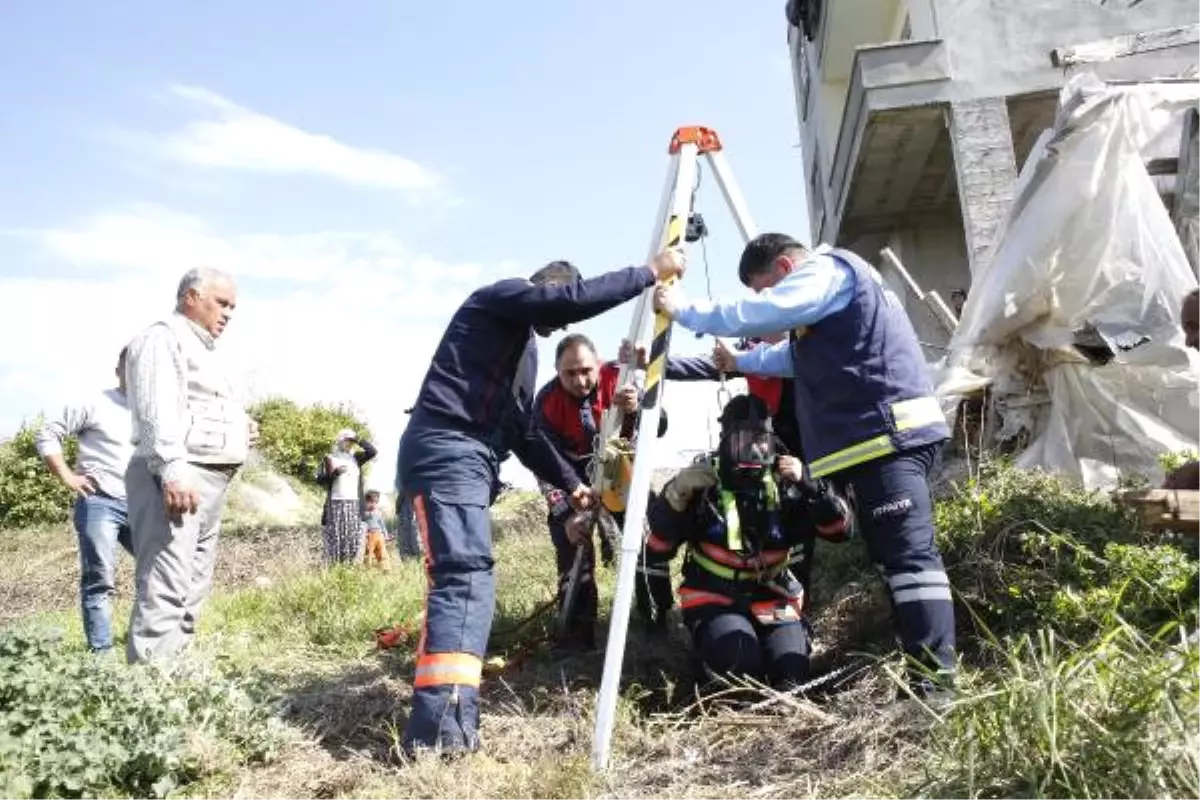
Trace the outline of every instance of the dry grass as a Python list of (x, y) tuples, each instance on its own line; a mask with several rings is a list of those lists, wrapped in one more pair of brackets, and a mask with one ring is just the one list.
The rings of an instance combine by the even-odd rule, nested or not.
[[(78, 547), (76, 533), (69, 523), (0, 536), (0, 627), (33, 614), (74, 609), (78, 602)], [(219, 549), (215, 580), (218, 586), (229, 588), (252, 584), (268, 585), (290, 575), (312, 569), (320, 562), (320, 532), (309, 529), (284, 531), (248, 531), (224, 535)], [(127, 552), (119, 550), (116, 580), (118, 603), (132, 597), (133, 559)]]
[[(887, 602), (859, 547), (820, 547), (812, 592), (818, 641), (816, 672), (859, 659), (865, 666), (843, 682), (802, 696), (779, 694), (763, 687), (698, 687), (679, 618), (666, 637), (653, 637), (634, 624), (628, 644), (611, 771), (594, 775), (589, 766), (595, 703), (603, 662), (603, 652), (566, 654), (551, 650), (545, 640), (551, 616), (530, 617), (554, 595), (554, 562), (539, 498), (514, 493), (496, 507), (498, 608), (489, 655), (504, 659), (485, 679), (482, 724), (485, 751), (448, 763), (429, 758), (410, 763), (397, 751), (410, 700), (413, 636), (396, 650), (376, 651), (372, 631), (398, 623), (415, 627), (425, 583), (419, 564), (408, 560), (386, 575), (356, 567), (317, 570), (319, 533), (314, 529), (243, 534), (224, 538), (217, 578), (218, 590), (203, 621), (200, 648), (246, 679), (296, 734), (295, 742), (268, 764), (242, 769), (188, 788), (190, 796), (275, 797), (745, 797), (910, 796), (949, 779), (960, 740), (948, 740), (943, 719), (913, 701), (897, 702), (895, 663), (859, 653), (885, 654), (891, 641)], [(75, 548), (69, 529), (25, 532), (0, 541), (0, 624), (30, 620), (31, 610), (59, 609), (58, 619), (76, 619)], [(1036, 694), (1037, 686), (1016, 690), (993, 676), (979, 683), (972, 720), (987, 720), (985, 703)], [(1029, 731), (1012, 729), (991, 743), (997, 753), (1019, 752)], [(608, 608), (613, 574), (601, 569), (602, 608)], [(122, 588), (128, 592), (130, 560), (122, 559)], [(1091, 692), (1093, 684), (1075, 683), (1070, 691)]]
[[(839, 777), (903, 754), (879, 728), (875, 714), (854, 716), (858, 701), (828, 701), (821, 709), (759, 692), (760, 709), (736, 710), (719, 700), (699, 705), (683, 629), (677, 625), (666, 638), (649, 638), (635, 625), (631, 633), (612, 771), (594, 776), (589, 766), (595, 696), (603, 665), (603, 652), (564, 654), (551, 650), (546, 640), (551, 615), (529, 618), (553, 596), (554, 568), (548, 537), (539, 536), (545, 508), (538, 498), (517, 494), (505, 497), (495, 510), (500, 590), (492, 651), (506, 662), (486, 680), (482, 724), (485, 750), (449, 765), (433, 758), (408, 764), (397, 749), (411, 694), (411, 651), (374, 651), (371, 633), (375, 628), (416, 619), (424, 581), (417, 563), (403, 562), (388, 576), (353, 568), (319, 571), (319, 534), (315, 529), (241, 533), (223, 538), (217, 576), (218, 591), (203, 622), (202, 646), (253, 682), (299, 736), (275, 761), (190, 788), (192, 795), (340, 797), (779, 797), (835, 792)], [(77, 563), (73, 531), (63, 526), (6, 538), (0, 574), (0, 624), (29, 618), (34, 609), (75, 631)], [(872, 602), (869, 593), (852, 591), (832, 608), (832, 623), (848, 604)], [(129, 592), (132, 560), (122, 556), (118, 584), (123, 595)], [(876, 679), (854, 689), (864, 697), (883, 691)], [(601, 572), (601, 591), (610, 596), (612, 573)], [(762, 770), (764, 756), (775, 760), (773, 769)], [(114, 622), (122, 635), (121, 613)]]

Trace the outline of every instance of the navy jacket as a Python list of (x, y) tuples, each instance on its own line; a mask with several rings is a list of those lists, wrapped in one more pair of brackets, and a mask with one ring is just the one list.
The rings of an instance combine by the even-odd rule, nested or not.
[(412, 424), (454, 429), (488, 444), (502, 459), (511, 451), (541, 479), (569, 492), (578, 482), (572, 467), (534, 431), (531, 421), (537, 373), (536, 328), (558, 329), (596, 316), (635, 297), (655, 283), (654, 272), (645, 266), (626, 268), (566, 285), (535, 285), (524, 279), (507, 279), (476, 290), (455, 312), (433, 357), (419, 393)]
[[(620, 366), (618, 362), (605, 362), (600, 368), (597, 386), (589, 396), (581, 399), (570, 395), (556, 376), (544, 385), (534, 401), (533, 426), (567, 462), (572, 464), (581, 482), (590, 483), (588, 469), (594, 457), (594, 450), (604, 412), (612, 406), (617, 391)], [(640, 411), (626, 416), (619, 436), (633, 438)], [(661, 438), (668, 429), (667, 409), (661, 409), (657, 434)]]
[(790, 334), (799, 429), (813, 476), (826, 476), (875, 458), (949, 439), (950, 432), (935, 395), (918, 338), (903, 308), (887, 292), (873, 267), (848, 250), (833, 250), (830, 254), (853, 271), (855, 279), (854, 293), (847, 307), (806, 328), (794, 329)]

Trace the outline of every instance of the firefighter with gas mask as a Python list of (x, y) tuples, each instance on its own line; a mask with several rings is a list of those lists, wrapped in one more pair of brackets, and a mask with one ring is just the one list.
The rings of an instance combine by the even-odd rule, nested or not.
[(805, 618), (805, 594), (816, 536), (842, 541), (853, 533), (854, 520), (848, 504), (827, 484), (806, 479), (801, 461), (793, 456), (779, 454), (766, 403), (754, 395), (743, 395), (732, 398), (722, 412), (720, 443), (716, 451), (679, 472), (650, 503), (647, 515), (649, 529), (639, 564), (635, 599), (640, 616), (653, 627), (662, 628), (674, 601), (669, 572), (670, 562), (682, 549), (685, 553), (679, 599), (684, 621), (706, 670), (714, 675), (751, 677), (781, 688), (802, 684), (808, 677), (812, 632)]

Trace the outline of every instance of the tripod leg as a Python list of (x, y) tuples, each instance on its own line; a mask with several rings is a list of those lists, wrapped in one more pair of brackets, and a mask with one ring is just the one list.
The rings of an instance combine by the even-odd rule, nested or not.
[(707, 160), (713, 171), (720, 189), (733, 215), (744, 242), (748, 242), (758, 234), (745, 201), (736, 182), (733, 177), (732, 172), (722, 151), (717, 150), (705, 153)]
[[(632, 480), (626, 498), (626, 507), (616, 590), (611, 613), (604, 668), (598, 702), (592, 754), (594, 769), (606, 769), (609, 759), (619, 683), (636, 580), (637, 556), (642, 544), (642, 536), (653, 469), (652, 450), (657, 440), (657, 430), (661, 411), (662, 389), (670, 337), (671, 319), (656, 313), (654, 338), (646, 374), (646, 385), (640, 411)], [(665, 232), (665, 241), (656, 236), (651, 248), (651, 257), (664, 246), (682, 246), (685, 226), (691, 211), (692, 192), (697, 172), (700, 141), (672, 142), (671, 153), (679, 155), (669, 218), (656, 220), (656, 233)]]

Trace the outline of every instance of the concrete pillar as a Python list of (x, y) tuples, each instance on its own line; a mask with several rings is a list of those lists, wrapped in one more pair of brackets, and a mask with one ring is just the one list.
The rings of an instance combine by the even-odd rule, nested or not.
[(1200, 113), (1194, 108), (1185, 113), (1174, 198), (1174, 221), (1186, 254), (1194, 272), (1200, 273)]
[(952, 103), (949, 111), (951, 143), (963, 220), (966, 247), (972, 278), (979, 273), (998, 232), (1004, 222), (1012, 201), (1017, 172), (1009, 118), (1005, 98), (986, 98)]
[(910, 35), (913, 40), (923, 40), (936, 38), (938, 33), (934, 0), (905, 0), (904, 4), (910, 21)]

